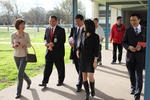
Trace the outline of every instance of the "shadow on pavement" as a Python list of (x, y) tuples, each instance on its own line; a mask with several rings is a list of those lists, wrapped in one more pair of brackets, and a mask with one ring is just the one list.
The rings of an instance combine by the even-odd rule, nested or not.
[[(105, 66), (107, 65), (104, 65), (100, 66), (100, 67), (112, 70), (113, 71), (119, 72), (124, 74), (128, 75), (128, 72), (127, 71), (123, 71), (116, 69), (115, 69), (111, 67)], [(119, 65), (121, 65), (120, 63)]]
[(100, 69), (95, 69), (98, 71), (104, 72), (110, 74), (118, 76), (129, 79), (129, 77), (127, 76), (122, 75), (114, 73), (109, 71), (105, 71)]
[[(73, 100), (84, 100), (85, 93), (83, 89), (79, 94), (78, 92), (77, 94), (76, 89), (66, 84), (63, 85), (63, 86), (73, 91), (73, 93), (69, 93), (62, 90), (58, 90), (53, 88), (46, 87), (41, 90), (44, 92), (49, 91), (55, 93), (59, 94), (59, 95), (63, 96), (68, 99)], [(90, 95), (90, 100), (126, 100), (124, 99), (119, 99), (109, 96), (106, 94), (97, 89), (95, 90), (96, 92), (96, 96), (95, 97), (91, 97)]]
[[(112, 97), (106, 94), (106, 93), (104, 93), (97, 89), (95, 89), (96, 92), (96, 97), (98, 97), (99, 99), (95, 98), (92, 99), (92, 100), (125, 100), (125, 99), (117, 99), (117, 98)], [(102, 98), (100, 99), (100, 98)]]
[(23, 96), (22, 96), (18, 99), (23, 100), (29, 100), (29, 99)]
[(33, 97), (33, 100), (40, 100), (39, 96), (37, 92), (38, 91), (34, 89), (30, 89)]

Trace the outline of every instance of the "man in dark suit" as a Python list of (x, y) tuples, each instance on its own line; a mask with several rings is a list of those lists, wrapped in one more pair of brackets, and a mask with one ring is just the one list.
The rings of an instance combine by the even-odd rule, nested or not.
[[(137, 14), (132, 14), (130, 18), (130, 22), (132, 26), (127, 29), (126, 30), (123, 40), (122, 45), (123, 43), (123, 47), (127, 50), (126, 59), (126, 65), (129, 73), (131, 85), (131, 90), (130, 94), (134, 94), (134, 96), (135, 100), (140, 100), (140, 95), (142, 90), (143, 82), (143, 71), (145, 64), (145, 46), (143, 44), (146, 43), (146, 29), (142, 26), (140, 24), (140, 20), (141, 22), (140, 16)], [(141, 44), (142, 43), (142, 46)]]
[(46, 86), (47, 82), (48, 83), (50, 75), (51, 75), (53, 67), (53, 64), (54, 62), (58, 72), (58, 82), (57, 86), (58, 86), (62, 85), (65, 77), (65, 66), (64, 62), (65, 50), (64, 44), (66, 39), (65, 32), (64, 28), (61, 28), (61, 27), (57, 25), (58, 21), (56, 16), (50, 16), (49, 21), (50, 25), (47, 29), (46, 27), (44, 39), (45, 41), (45, 46), (47, 47), (46, 51), (45, 60), (45, 64), (44, 75), (43, 79), (42, 84), (39, 84), (39, 86)]
[[(81, 34), (82, 34), (84, 30), (83, 27), (84, 23), (84, 19), (82, 15), (78, 14), (77, 14), (75, 18), (75, 20), (76, 26), (72, 28), (71, 27), (71, 32), (69, 38), (70, 41), (69, 41), (71, 48), (71, 60), (72, 58), (75, 65), (76, 70), (79, 76), (78, 79), (78, 83), (76, 84), (77, 88), (77, 91), (75, 92), (80, 92), (81, 91), (82, 83), (82, 73), (80, 67), (80, 63), (79, 59), (76, 54), (76, 52), (81, 40)], [(70, 40), (71, 39), (73, 40)]]

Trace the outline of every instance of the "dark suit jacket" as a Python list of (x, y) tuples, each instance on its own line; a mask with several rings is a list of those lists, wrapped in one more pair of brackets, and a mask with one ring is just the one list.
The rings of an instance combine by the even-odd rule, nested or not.
[[(66, 56), (65, 55), (65, 48), (64, 44), (66, 40), (66, 37), (64, 28), (61, 28), (61, 27), (57, 25), (55, 29), (54, 34), (52, 38), (52, 42), (54, 43), (53, 51), (51, 52), (53, 52), (55, 56), (62, 57)], [(51, 31), (50, 27), (47, 27), (45, 31), (45, 33), (44, 40), (48, 43), (50, 43), (50, 31)], [(57, 38), (57, 42), (54, 42), (54, 38), (56, 37)], [(49, 52), (50, 52), (48, 48), (47, 47), (46, 54)]]
[[(75, 34), (77, 33), (77, 27), (73, 27), (72, 29), (71, 27), (71, 32), (69, 38), (71, 37), (75, 38)], [(82, 28), (81, 35), (84, 31), (84, 29)]]
[(83, 59), (87, 59), (91, 61), (94, 61), (94, 57), (98, 57), (99, 51), (99, 36), (96, 34), (92, 34), (88, 37), (86, 38), (88, 39), (84, 39), (87, 37), (85, 37), (85, 33), (83, 33), (81, 41), (79, 48), (80, 53), (82, 57), (81, 58), (83, 57)]
[[(71, 37), (75, 38), (75, 34), (77, 33), (77, 27), (73, 27), (72, 26), (71, 31), (69, 38)], [(75, 48), (71, 47), (70, 55), (70, 59), (74, 59), (74, 57), (76, 54), (76, 46)], [(81, 36), (84, 31), (84, 29), (82, 27)]]
[(143, 48), (139, 51), (137, 51), (134, 53), (132, 52), (128, 49), (130, 45), (131, 46), (136, 47), (138, 42), (146, 42), (146, 28), (145, 28), (141, 26), (141, 30), (143, 31), (136, 36), (136, 34), (133, 27), (132, 26), (130, 27), (127, 29), (126, 29), (124, 37), (122, 43), (123, 47), (127, 50), (126, 61), (129, 62), (141, 63), (145, 63), (145, 52), (146, 48), (142, 47)]

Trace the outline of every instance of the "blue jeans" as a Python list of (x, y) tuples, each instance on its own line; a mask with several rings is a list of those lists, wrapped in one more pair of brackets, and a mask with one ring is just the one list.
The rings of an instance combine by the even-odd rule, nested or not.
[(25, 58), (27, 57), (14, 57), (16, 64), (16, 65), (18, 69), (18, 78), (17, 91), (17, 95), (21, 95), (22, 88), (23, 82), (23, 77), (29, 86), (31, 84), (31, 80), (30, 79), (26, 74), (24, 71), (25, 71), (25, 68), (27, 63)]

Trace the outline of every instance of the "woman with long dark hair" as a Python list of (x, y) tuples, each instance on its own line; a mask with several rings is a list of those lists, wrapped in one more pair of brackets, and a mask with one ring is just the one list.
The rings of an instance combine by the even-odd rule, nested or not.
[(99, 37), (96, 33), (95, 35), (95, 25), (93, 21), (89, 19), (87, 20), (85, 20), (84, 25), (85, 23), (84, 30), (85, 31), (82, 35), (81, 42), (79, 48), (77, 52), (77, 56), (81, 58), (81, 69), (83, 77), (83, 82), (86, 94), (85, 100), (89, 100), (89, 93), (90, 95), (89, 88), (89, 83), (90, 81), (91, 95), (92, 97), (95, 96), (95, 85), (94, 72), (97, 66), (97, 62), (99, 51)]

